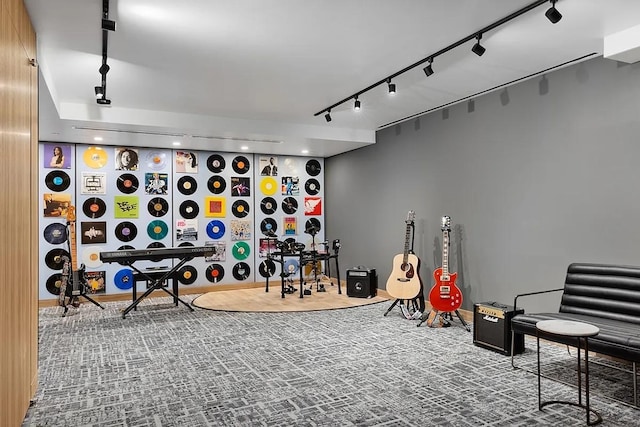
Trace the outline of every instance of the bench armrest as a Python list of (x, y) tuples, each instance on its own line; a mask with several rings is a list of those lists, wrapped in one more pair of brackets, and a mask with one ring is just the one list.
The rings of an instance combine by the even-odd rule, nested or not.
[(519, 297), (529, 296), (534, 295), (549, 293), (553, 292), (562, 291), (564, 290), (564, 286), (563, 288), (554, 289), (541, 291), (526, 293), (520, 294), (515, 296), (513, 306), (514, 311), (517, 310), (517, 301)]

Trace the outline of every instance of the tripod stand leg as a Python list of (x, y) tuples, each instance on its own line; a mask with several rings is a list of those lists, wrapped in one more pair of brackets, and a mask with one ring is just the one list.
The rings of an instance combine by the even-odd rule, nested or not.
[(383, 315), (384, 316), (386, 317), (387, 315), (400, 301), (399, 299), (396, 299)]
[(103, 306), (95, 300), (94, 299), (90, 297), (85, 294), (82, 294), (79, 296), (83, 297), (95, 305), (101, 308), (101, 309), (105, 309), (105, 307)]
[(467, 331), (470, 332), (470, 328), (468, 324), (465, 321), (461, 315), (458, 310), (455, 310), (455, 313), (461, 322), (464, 326)]

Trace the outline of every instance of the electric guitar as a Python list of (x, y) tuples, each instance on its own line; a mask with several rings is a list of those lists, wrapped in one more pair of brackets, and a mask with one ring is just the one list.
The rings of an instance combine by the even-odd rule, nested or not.
[[(68, 273), (69, 266), (66, 261), (63, 267), (62, 282), (60, 289), (60, 295), (59, 300), (65, 309), (65, 315), (68, 309), (67, 304), (70, 304), (75, 307), (79, 306), (79, 297), (82, 293), (82, 288), (85, 284), (84, 265), (79, 269), (77, 263), (77, 259), (75, 218), (75, 207), (69, 205), (67, 216), (67, 223), (69, 231), (68, 241), (69, 246), (71, 274)], [(65, 297), (69, 298), (68, 303), (63, 302)]]
[(417, 256), (410, 252), (410, 244), (411, 232), (414, 221), (415, 214), (412, 210), (407, 213), (404, 252), (395, 256), (393, 260), (393, 266), (391, 274), (387, 281), (386, 288), (387, 293), (394, 298), (403, 300), (415, 298), (419, 293), (421, 289), (421, 281), (418, 274), (419, 266), (419, 260)]
[(433, 274), (434, 276), (435, 284), (429, 292), (429, 302), (435, 311), (452, 312), (457, 310), (461, 307), (463, 299), (461, 290), (455, 284), (457, 273), (450, 273), (448, 267), (449, 237), (451, 230), (451, 218), (445, 215), (442, 219), (442, 231), (443, 235), (442, 242), (442, 267), (436, 269)]

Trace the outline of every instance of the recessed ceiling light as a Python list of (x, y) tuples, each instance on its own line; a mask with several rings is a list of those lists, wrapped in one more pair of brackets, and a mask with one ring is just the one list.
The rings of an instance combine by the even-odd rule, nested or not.
[(250, 148), (247, 146), (241, 146), (241, 149), (243, 150), (247, 150)]
[(103, 141), (103, 138), (99, 136), (95, 136), (97, 137), (94, 137), (94, 141)]
[(173, 146), (180, 146), (181, 144), (181, 142), (179, 141), (175, 141), (171, 144), (173, 144)]
[(309, 152), (309, 150), (305, 149), (304, 149), (300, 152), (303, 154), (308, 154)]

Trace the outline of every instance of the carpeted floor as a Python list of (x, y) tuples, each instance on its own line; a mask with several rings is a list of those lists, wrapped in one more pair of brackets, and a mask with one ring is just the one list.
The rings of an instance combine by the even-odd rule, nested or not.
[[(239, 313), (174, 307), (168, 298), (144, 300), (139, 309), (122, 319), (120, 311), (127, 303), (107, 303), (105, 311), (88, 304), (63, 319), (59, 307), (40, 309), (40, 335), (39, 382), (35, 405), (29, 410), (23, 426), (416, 426), (563, 426), (584, 425), (584, 411), (561, 405), (537, 410), (537, 376), (521, 370), (512, 370), (509, 357), (472, 345), (472, 336), (456, 320), (451, 328), (431, 329), (402, 318), (397, 308), (383, 318), (387, 302), (340, 310), (284, 313)], [(604, 418), (603, 426), (638, 426), (640, 411), (592, 394), (592, 405)], [(543, 346), (543, 364), (548, 367), (560, 366), (561, 375), (570, 375), (576, 361), (563, 347)], [(576, 399), (576, 388), (543, 378), (543, 390), (546, 398)], [(601, 392), (603, 387), (614, 387), (628, 394), (628, 386), (615, 381), (603, 382), (596, 366), (592, 366), (592, 393)], [(520, 362), (535, 363), (535, 348), (529, 342)]]

